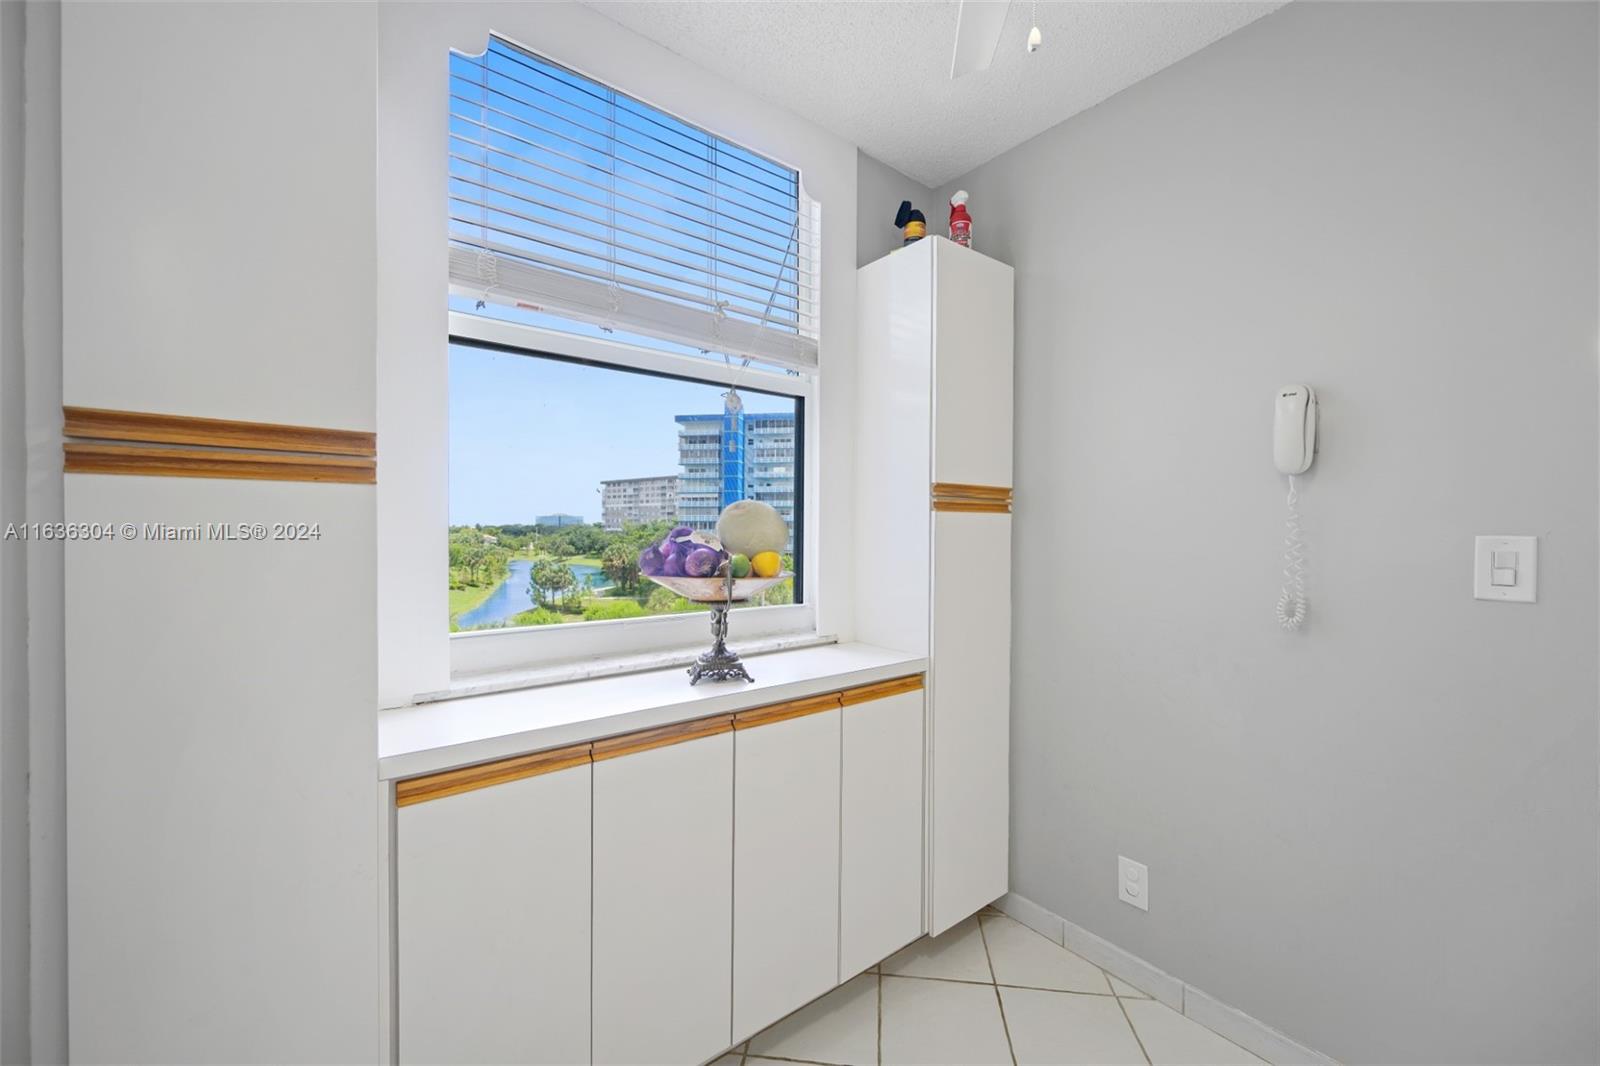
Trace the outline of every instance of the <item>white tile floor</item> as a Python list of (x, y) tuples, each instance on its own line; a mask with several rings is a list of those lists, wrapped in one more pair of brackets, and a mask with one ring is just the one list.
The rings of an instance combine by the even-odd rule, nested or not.
[(1006, 916), (988, 909), (935, 939), (924, 938), (872, 969), (782, 1020), (717, 1061), (713, 1066), (758, 1066), (763, 1063), (792, 1062), (845, 1066), (957, 1064), (964, 1066), (1027, 1066), (1031, 1064), (1113, 1064), (1193, 1066), (1200, 1064), (1259, 1064), (1262, 1060)]

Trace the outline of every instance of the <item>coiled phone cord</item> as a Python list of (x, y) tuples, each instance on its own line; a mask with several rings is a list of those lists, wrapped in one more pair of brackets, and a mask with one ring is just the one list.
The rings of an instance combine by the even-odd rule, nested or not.
[(1297, 509), (1298, 495), (1294, 476), (1290, 474), (1285, 524), (1284, 583), (1276, 608), (1276, 618), (1284, 630), (1292, 632), (1299, 629), (1307, 616), (1307, 604), (1305, 590), (1305, 558), (1299, 514)]

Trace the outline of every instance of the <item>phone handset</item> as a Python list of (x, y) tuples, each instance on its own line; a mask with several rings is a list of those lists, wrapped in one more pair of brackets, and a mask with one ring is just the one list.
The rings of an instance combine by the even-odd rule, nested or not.
[(1304, 623), (1307, 613), (1305, 586), (1305, 555), (1298, 509), (1298, 494), (1295, 477), (1309, 469), (1314, 459), (1317, 416), (1317, 399), (1310, 385), (1299, 384), (1280, 387), (1275, 398), (1274, 459), (1277, 469), (1288, 476), (1287, 512), (1285, 522), (1284, 582), (1276, 608), (1276, 617), (1284, 630), (1295, 631)]

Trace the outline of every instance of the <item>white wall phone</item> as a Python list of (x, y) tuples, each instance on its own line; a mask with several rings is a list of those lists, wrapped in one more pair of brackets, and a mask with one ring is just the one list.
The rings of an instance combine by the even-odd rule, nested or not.
[(1274, 458), (1276, 469), (1289, 477), (1285, 526), (1284, 583), (1276, 608), (1276, 616), (1283, 629), (1295, 631), (1304, 623), (1307, 612), (1305, 585), (1304, 549), (1297, 506), (1298, 498), (1295, 476), (1309, 469), (1314, 459), (1317, 416), (1317, 399), (1309, 385), (1295, 384), (1278, 388), (1275, 398)]

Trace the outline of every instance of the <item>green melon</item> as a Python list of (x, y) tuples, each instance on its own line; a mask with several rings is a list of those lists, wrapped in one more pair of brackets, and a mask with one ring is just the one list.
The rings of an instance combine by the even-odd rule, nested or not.
[(751, 557), (766, 551), (781, 553), (787, 545), (788, 529), (783, 517), (771, 506), (760, 501), (744, 500), (731, 504), (722, 511), (716, 526), (717, 535), (726, 551)]

